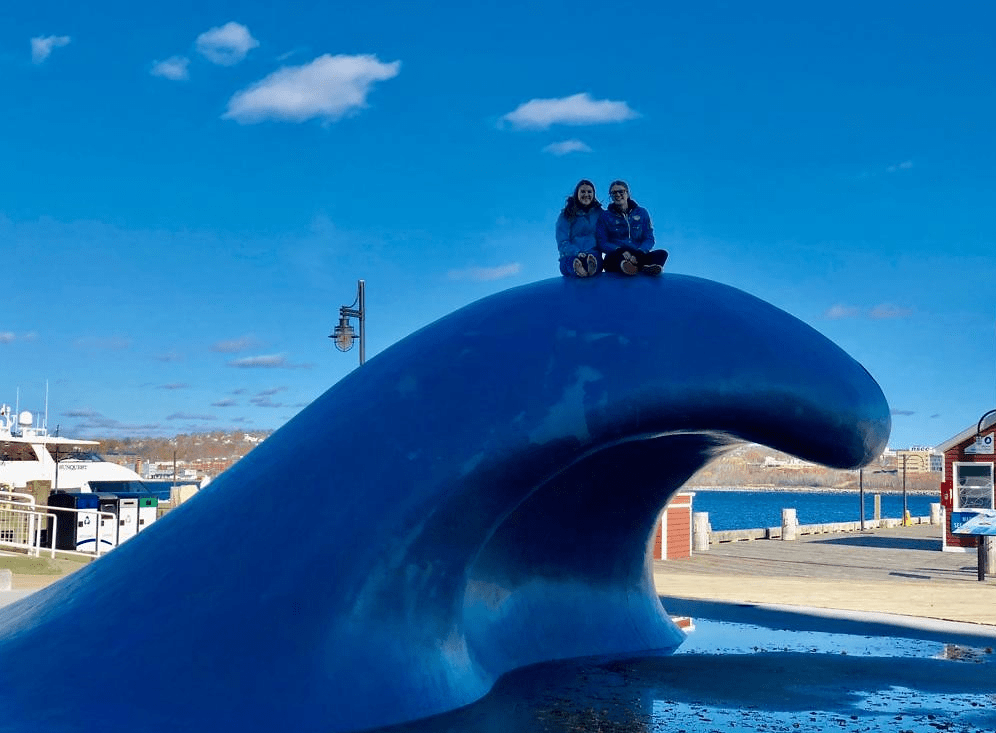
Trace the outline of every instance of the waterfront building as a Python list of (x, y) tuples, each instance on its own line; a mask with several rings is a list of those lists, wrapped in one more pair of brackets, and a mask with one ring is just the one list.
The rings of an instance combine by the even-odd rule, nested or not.
[(996, 458), (994, 443), (996, 436), (996, 411), (990, 411), (979, 423), (968, 428), (936, 447), (944, 456), (943, 475), (941, 485), (941, 502), (946, 514), (943, 549), (947, 551), (974, 552), (978, 542), (977, 536), (953, 534), (955, 530), (980, 510), (996, 508), (994, 493), (994, 465)]

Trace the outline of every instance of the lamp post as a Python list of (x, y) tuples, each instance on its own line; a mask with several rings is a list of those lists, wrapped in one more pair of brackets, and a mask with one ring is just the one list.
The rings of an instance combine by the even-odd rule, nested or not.
[(905, 451), (903, 454), (902, 480), (903, 506), (902, 526), (908, 526), (908, 510), (907, 497), (906, 474), (907, 459), (908, 455)]
[(329, 338), (333, 339), (337, 349), (343, 352), (350, 350), (357, 337), (350, 322), (349, 318), (357, 318), (359, 325), (359, 364), (363, 365), (365, 361), (365, 280), (357, 280), (357, 297), (350, 306), (341, 306), (339, 310), (339, 321)]

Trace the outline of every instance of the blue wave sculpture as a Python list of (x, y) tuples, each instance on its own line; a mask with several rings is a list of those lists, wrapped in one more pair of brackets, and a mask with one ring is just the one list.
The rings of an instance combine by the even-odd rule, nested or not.
[(200, 494), (103, 559), (0, 612), (0, 731), (36, 731), (137, 731), (294, 730), (299, 733), (355, 730), (409, 720), (461, 706), (483, 696), (503, 672), (540, 661), (592, 655), (668, 652), (683, 638), (662, 609), (652, 581), (647, 549), (659, 510), (682, 484), (712, 457), (739, 441), (755, 441), (831, 467), (854, 468), (878, 456), (890, 432), (889, 408), (877, 384), (857, 362), (801, 321), (746, 293), (698, 278), (668, 275), (660, 278), (557, 278), (503, 292), (465, 307), (401, 341), (343, 379)]

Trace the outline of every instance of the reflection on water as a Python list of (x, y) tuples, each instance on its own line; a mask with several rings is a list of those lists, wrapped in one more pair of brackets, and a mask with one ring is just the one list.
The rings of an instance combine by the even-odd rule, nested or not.
[(992, 649), (897, 638), (814, 632), (783, 631), (757, 626), (696, 619), (696, 627), (678, 652), (672, 656), (617, 660), (579, 660), (538, 665), (505, 675), (486, 698), (461, 710), (385, 730), (394, 733), (527, 733), (580, 731), (606, 733), (681, 733), (755, 731), (794, 733), (821, 733), (828, 731), (875, 733), (958, 731), (968, 733), (996, 730), (996, 661)]

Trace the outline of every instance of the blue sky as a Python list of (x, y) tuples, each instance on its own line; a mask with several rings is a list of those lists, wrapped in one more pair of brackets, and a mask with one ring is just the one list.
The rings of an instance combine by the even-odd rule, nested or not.
[(176, 2), (145, 7), (102, 0), (87, 4), (41, 1), (7, 8), (0, 32), (0, 229), (5, 305), (0, 312), (0, 399), (41, 410), (49, 383), (49, 427), (74, 436), (167, 435), (211, 429), (275, 429), (356, 366), (357, 351), (341, 354), (327, 337), (361, 277), (366, 281), (368, 358), (434, 319), (488, 294), (558, 274), (553, 229), (557, 213), (579, 177), (592, 178), (604, 203), (609, 180), (623, 177), (653, 217), (659, 245), (670, 249), (669, 271), (705, 277), (744, 289), (803, 319), (845, 348), (879, 380), (894, 411), (893, 447), (934, 445), (963, 430), (996, 404), (996, 153), (992, 133), (996, 111), (996, 6), (986, 2), (690, 3), (416, 3), (375, 0), (361, 3)]

